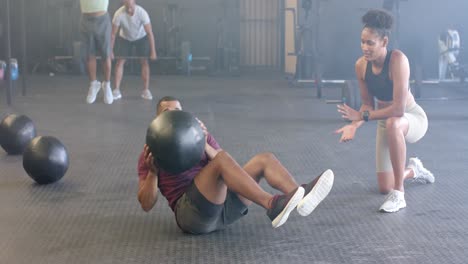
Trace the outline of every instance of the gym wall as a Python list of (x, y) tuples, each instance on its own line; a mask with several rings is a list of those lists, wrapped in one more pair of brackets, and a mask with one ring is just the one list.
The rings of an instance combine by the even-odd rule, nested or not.
[[(160, 56), (170, 50), (167, 41), (167, 3), (178, 5), (177, 23), (180, 27), (180, 41), (191, 41), (192, 53), (196, 56), (208, 56), (214, 58), (218, 39), (218, 18), (229, 17), (226, 21), (225, 41), (232, 43), (233, 47), (239, 49), (240, 64), (245, 67), (262, 68), (275, 71), (283, 70), (285, 56), (283, 30), (284, 8), (286, 0), (137, 0), (150, 14), (156, 38), (156, 43)], [(401, 17), (400, 48), (406, 52), (412, 64), (419, 58), (422, 62), (426, 79), (436, 77), (438, 56), (437, 42), (438, 34), (450, 24), (456, 24), (462, 37), (462, 49), (468, 36), (468, 23), (466, 16), (468, 1), (464, 0), (441, 1), (437, 0), (410, 0), (401, 2)], [(325, 78), (353, 78), (354, 61), (361, 55), (359, 40), (361, 28), (360, 18), (368, 8), (382, 8), (383, 0), (321, 0), (321, 9), (319, 49)], [(28, 41), (27, 45), (29, 60), (31, 64), (55, 55), (72, 55), (73, 42), (79, 39), (78, 26), (80, 13), (78, 0), (42, 0), (40, 1), (27, 1), (27, 8), (26, 12)], [(12, 34), (12, 51), (14, 57), (20, 57), (20, 20), (19, 1), (11, 0)], [(5, 0), (0, 0), (0, 23), (4, 25)], [(109, 10), (112, 14), (120, 5), (120, 1), (111, 0)], [(0, 57), (4, 57), (5, 33), (0, 38)], [(465, 48), (461, 53), (461, 60), (468, 55)]]
[[(438, 54), (437, 39), (441, 31), (451, 24), (455, 24), (460, 32), (463, 50), (464, 42), (468, 40), (468, 21), (465, 16), (468, 9), (468, 1), (462, 0), (441, 1), (437, 0), (402, 0), (400, 4), (400, 43), (399, 48), (407, 54), (412, 65), (418, 59), (422, 61), (425, 78), (436, 78), (438, 68)], [(382, 8), (383, 0), (321, 0), (321, 9), (319, 49), (325, 78), (340, 79), (347, 79), (354, 78), (354, 64), (357, 58), (362, 54), (360, 48), (360, 33), (362, 29), (361, 17), (369, 8)], [(468, 55), (467, 49), (461, 51), (461, 60)]]

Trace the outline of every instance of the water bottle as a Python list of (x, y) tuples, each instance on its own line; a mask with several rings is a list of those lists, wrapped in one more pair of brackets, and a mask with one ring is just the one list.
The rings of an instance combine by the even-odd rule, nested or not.
[(6, 65), (5, 61), (0, 60), (0, 80), (3, 80), (4, 78), (5, 71), (6, 69)]
[(10, 72), (11, 80), (15, 81), (16, 80), (17, 80), (19, 75), (18, 64), (16, 59), (12, 58), (11, 60), (10, 58)]

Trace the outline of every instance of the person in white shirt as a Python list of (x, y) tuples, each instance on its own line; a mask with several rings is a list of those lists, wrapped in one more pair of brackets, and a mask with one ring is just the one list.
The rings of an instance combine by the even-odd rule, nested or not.
[[(125, 57), (133, 56), (140, 57), (141, 69), (141, 74), (144, 86), (141, 96), (143, 99), (152, 100), (152, 95), (149, 89), (150, 69), (148, 57), (152, 60), (156, 60), (157, 56), (150, 18), (147, 12), (140, 6), (136, 4), (135, 0), (123, 0), (124, 5), (115, 12), (112, 23), (112, 29), (111, 42), (115, 57), (117, 58), (117, 62), (115, 66), (115, 88), (113, 92), (114, 101), (122, 98), (120, 87), (124, 71)], [(133, 49), (135, 49), (135, 55), (133, 55)]]

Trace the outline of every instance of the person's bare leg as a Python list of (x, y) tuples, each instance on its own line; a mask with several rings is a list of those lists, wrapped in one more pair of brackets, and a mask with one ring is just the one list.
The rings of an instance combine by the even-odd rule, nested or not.
[[(289, 193), (296, 189), (298, 185), (294, 178), (280, 162), (272, 153), (262, 153), (256, 155), (245, 164), (243, 168), (256, 182), (260, 182), (261, 179), (264, 178), (270, 186), (280, 191), (285, 194)], [(248, 206), (252, 202), (245, 198), (240, 195), (238, 195), (242, 202)]]
[(87, 60), (87, 65), (88, 75), (90, 82), (96, 81), (97, 80), (97, 76), (96, 72), (97, 66), (96, 57), (94, 56), (89, 56)]
[(111, 73), (112, 65), (111, 58), (109, 57), (105, 59), (104, 58), (102, 63), (103, 65), (104, 81), (109, 82), (110, 82), (111, 78)]
[(233, 158), (226, 152), (223, 151), (218, 153), (214, 159), (206, 166), (202, 170), (195, 178), (194, 182), (199, 191), (206, 199), (215, 204), (224, 204), (226, 197), (228, 188), (232, 191), (241, 195), (251, 201), (267, 209), (270, 209), (273, 196), (262, 189), (258, 184)]
[(112, 65), (111, 58), (109, 57), (105, 59), (103, 59), (102, 63), (104, 76), (104, 80), (102, 83), (103, 96), (103, 100), (105, 104), (112, 104), (114, 99), (113, 96), (110, 79), (111, 77), (111, 69)]
[(394, 177), (394, 189), (400, 191), (404, 192), (404, 175), (406, 159), (406, 148), (405, 135), (407, 132), (409, 127), (409, 123), (407, 119), (403, 117), (399, 118), (393, 117), (387, 119), (386, 124), (388, 145), (389, 145), (390, 158), (392, 165)]
[(256, 155), (251, 159), (244, 165), (244, 169), (255, 181), (259, 182), (263, 178), (267, 181), (270, 186), (280, 191), (285, 194), (290, 192), (297, 188), (298, 184), (293, 177), (289, 172), (281, 163), (274, 154), (270, 153), (262, 153)]
[[(377, 175), (379, 191), (380, 193), (385, 194), (389, 193), (390, 191), (394, 189), (394, 183), (395, 181), (393, 172), (378, 172)], [(407, 168), (406, 168), (404, 172), (404, 180), (406, 179), (410, 179), (414, 177), (414, 173), (413, 169)]]
[(124, 59), (118, 59), (115, 66), (115, 89), (120, 91), (120, 87), (123, 76), (124, 71), (124, 67), (126, 60)]
[(141, 76), (143, 83), (144, 90), (148, 90), (149, 89), (150, 73), (150, 69), (148, 59), (144, 58), (142, 58), (141, 60), (140, 58), (141, 66)]

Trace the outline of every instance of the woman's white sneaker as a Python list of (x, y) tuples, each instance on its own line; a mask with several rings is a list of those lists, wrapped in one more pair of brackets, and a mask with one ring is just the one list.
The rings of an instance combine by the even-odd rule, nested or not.
[(396, 212), (406, 207), (406, 202), (404, 196), (404, 192), (403, 192), (396, 190), (392, 190), (387, 196), (385, 201), (379, 210), (383, 212), (391, 213)]
[(414, 178), (413, 179), (417, 181), (421, 181), (427, 183), (433, 183), (435, 182), (435, 178), (433, 174), (427, 169), (423, 166), (422, 162), (418, 158), (414, 157), (415, 158), (410, 158), (408, 164), (408, 168), (414, 169), (413, 170), (414, 174)]

